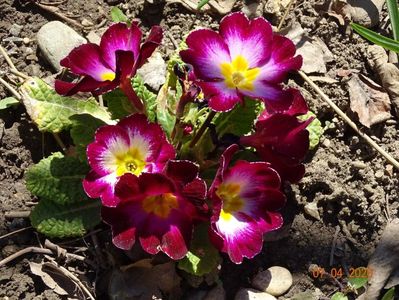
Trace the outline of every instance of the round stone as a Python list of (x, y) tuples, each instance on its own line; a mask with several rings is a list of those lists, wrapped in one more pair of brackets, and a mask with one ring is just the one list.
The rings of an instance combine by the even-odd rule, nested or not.
[(267, 293), (252, 289), (240, 289), (238, 293), (236, 294), (235, 299), (236, 300), (275, 300), (277, 299), (273, 296)]
[(291, 273), (286, 268), (278, 266), (273, 266), (264, 271), (258, 273), (254, 278), (252, 282), (252, 286), (260, 290), (270, 294), (274, 296), (279, 296), (283, 294), (288, 291), (291, 286), (292, 286), (293, 280)]

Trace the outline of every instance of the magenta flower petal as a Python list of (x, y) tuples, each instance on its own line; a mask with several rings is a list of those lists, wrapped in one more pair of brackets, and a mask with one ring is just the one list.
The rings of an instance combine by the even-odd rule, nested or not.
[(309, 110), (306, 102), (301, 93), (297, 89), (290, 88), (283, 92), (287, 95), (283, 98), (290, 98), (292, 101), (279, 101), (283, 106), (278, 106), (279, 102), (275, 103), (268, 103), (268, 108), (263, 111), (258, 118), (259, 121), (264, 120), (277, 113), (282, 113), (293, 116), (298, 116), (306, 114)]
[(211, 80), (215, 78), (222, 79), (223, 77), (220, 66), (222, 63), (231, 61), (229, 50), (227, 46), (220, 35), (211, 30), (203, 29), (199, 29), (190, 33), (186, 40), (189, 49), (181, 51), (180, 54), (183, 60), (187, 63), (193, 65), (195, 75), (200, 78)]
[(145, 116), (136, 114), (122, 120), (116, 125), (110, 125), (104, 126), (97, 130), (94, 142), (88, 145), (87, 150), (88, 161), (93, 171), (89, 174), (84, 182), (84, 186), (89, 197), (96, 197), (100, 196), (105, 206), (115, 206), (121, 201), (115, 194), (115, 180), (124, 174), (129, 173), (139, 175), (144, 172), (150, 173), (162, 171), (167, 161), (175, 157), (175, 152), (173, 146), (169, 144), (164, 133), (158, 124), (148, 122)]
[(72, 83), (66, 82), (59, 80), (55, 80), (55, 88), (56, 92), (62, 95), (70, 96), (75, 94), (78, 92), (89, 92), (93, 91), (95, 93), (98, 91), (108, 91), (114, 89), (115, 85), (111, 82), (107, 81), (99, 82), (88, 76), (83, 78), (83, 79), (76, 83)]
[(250, 97), (265, 101), (267, 106), (290, 106), (284, 102), (290, 101), (280, 84), (285, 78), (288, 72), (301, 68), (302, 60), (301, 56), (295, 56), (295, 46), (291, 41), (272, 32), (271, 25), (262, 17), (250, 20), (242, 13), (231, 13), (221, 21), (219, 33), (207, 29), (196, 30), (190, 33), (186, 40), (189, 49), (180, 52), (183, 61), (193, 66), (193, 71), (197, 78), (196, 84), (202, 87), (204, 95), (208, 100), (209, 106), (212, 110), (221, 112), (231, 110), (239, 102), (243, 102), (244, 95)]
[[(127, 250), (126, 246), (131, 247), (136, 239), (139, 239), (140, 243), (144, 250), (151, 254), (157, 254), (160, 250), (173, 259), (181, 259), (186, 255), (192, 234), (194, 220), (199, 219), (202, 213), (182, 192), (182, 180), (175, 181), (171, 178), (159, 173), (154, 174), (144, 173), (138, 177), (133, 174), (127, 173), (121, 177), (116, 186), (116, 195), (122, 200), (115, 208), (103, 207), (102, 216), (105, 222), (109, 224), (112, 228), (115, 245)], [(195, 182), (202, 181), (196, 176), (192, 182), (188, 182), (186, 186), (195, 185)], [(187, 163), (182, 162), (181, 168), (190, 167)], [(201, 195), (204, 201), (205, 192)], [(198, 166), (196, 171), (198, 174)], [(133, 238), (131, 233), (134, 233)]]
[(136, 24), (132, 23), (130, 28), (124, 23), (117, 23), (110, 26), (104, 34), (101, 39), (100, 46), (102, 57), (113, 70), (116, 70), (117, 66), (116, 61), (116, 55), (115, 55), (117, 51), (130, 51), (133, 55), (134, 59), (138, 58), (140, 50), (140, 44), (142, 35), (141, 31)]
[(233, 109), (236, 104), (243, 101), (241, 97), (238, 95), (236, 90), (228, 89), (223, 82), (199, 82), (198, 84), (201, 88), (204, 93), (208, 95), (209, 101), (208, 99), (208, 104), (211, 109), (218, 112), (225, 112)]
[(277, 113), (259, 121), (256, 124), (256, 129), (253, 135), (241, 137), (240, 142), (242, 145), (256, 148), (258, 154), (264, 161), (269, 162), (274, 169), (277, 170), (283, 180), (287, 180), (293, 183), (298, 181), (304, 175), (304, 168), (301, 164), (309, 148), (309, 132), (305, 129), (311, 121), (311, 119), (304, 122), (299, 121), (296, 117), (288, 114)]
[(101, 52), (99, 46), (94, 44), (89, 43), (80, 46), (71, 51), (71, 53), (65, 58), (61, 60), (60, 64), (65, 67), (70, 68), (73, 73), (80, 75), (87, 75), (91, 77), (97, 81), (105, 81), (110, 74), (115, 74), (111, 67), (106, 65), (101, 56)]
[(115, 174), (111, 174), (104, 176), (99, 175), (92, 170), (89, 173), (83, 181), (83, 187), (87, 195), (92, 198), (99, 198), (101, 197), (103, 205), (112, 207), (117, 205), (119, 202), (118, 198), (115, 197), (115, 186), (118, 180), (118, 178)]
[(216, 246), (222, 251), (228, 253), (232, 261), (236, 263), (241, 263), (244, 257), (251, 258), (260, 252), (262, 247), (263, 242), (262, 237), (265, 232), (278, 228), (281, 224), (281, 219), (276, 211), (282, 208), (285, 203), (285, 196), (280, 190), (280, 179), (276, 171), (273, 170), (268, 163), (260, 162), (255, 163), (244, 161), (237, 161), (233, 167), (228, 167), (233, 154), (238, 149), (237, 145), (231, 145), (222, 156), (219, 168), (214, 181), (210, 189), (209, 194), (213, 204), (213, 212), (211, 220), (211, 239), (216, 242)]
[(163, 36), (163, 31), (161, 27), (159, 26), (153, 26), (150, 31), (149, 35), (142, 45), (140, 50), (140, 54), (137, 61), (136, 65), (136, 69), (141, 67), (152, 54), (159, 45), (161, 44)]
[(292, 41), (285, 37), (279, 35), (275, 35), (273, 39), (272, 48), (272, 57), (261, 69), (259, 79), (261, 80), (265, 80), (269, 82), (278, 83), (285, 80), (286, 76), (288, 72), (300, 69), (303, 61), (302, 56), (294, 56), (296, 51), (295, 46)]
[(272, 26), (263, 18), (257, 18), (250, 21), (244, 13), (233, 13), (223, 18), (220, 24), (220, 34), (224, 39), (229, 48), (231, 57), (234, 58), (240, 55), (248, 59), (249, 67), (253, 68), (261, 66), (270, 58), (272, 47), (271, 42), (273, 38)]

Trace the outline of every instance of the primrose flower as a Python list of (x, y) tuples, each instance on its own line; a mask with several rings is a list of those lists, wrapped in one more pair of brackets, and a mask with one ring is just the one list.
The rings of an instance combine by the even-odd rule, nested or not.
[(209, 106), (212, 110), (221, 112), (230, 110), (246, 96), (268, 102), (285, 101), (286, 95), (279, 84), (283, 81), (289, 71), (301, 69), (302, 61), (302, 56), (294, 56), (296, 51), (294, 44), (287, 38), (273, 33), (270, 23), (262, 17), (250, 20), (242, 13), (232, 13), (223, 18), (220, 24), (219, 33), (208, 29), (201, 29), (191, 32), (186, 39), (188, 49), (180, 52), (183, 61), (193, 66), (194, 72), (198, 80), (197, 84), (201, 87), (205, 97), (209, 99)]
[(130, 78), (135, 75), (137, 69), (142, 66), (162, 40), (162, 29), (158, 26), (153, 26), (149, 35), (140, 48), (140, 44), (142, 37), (142, 33), (138, 26), (134, 23), (129, 27), (124, 23), (117, 23), (110, 26), (104, 34), (101, 39), (100, 45), (90, 43), (79, 46), (72, 50), (68, 56), (61, 60), (61, 65), (69, 69), (74, 73), (83, 77), (78, 83), (70, 83), (58, 80), (55, 83), (55, 88), (58, 93), (62, 95), (72, 95), (78, 92), (91, 92), (96, 95), (101, 94), (114, 89), (120, 86), (139, 111), (143, 108), (130, 85)]
[(240, 145), (256, 148), (258, 155), (265, 161), (270, 163), (272, 167), (278, 172), (283, 181), (287, 180), (292, 183), (298, 182), (303, 177), (305, 170), (304, 165), (301, 163), (309, 149), (309, 132), (305, 129), (313, 119), (311, 118), (305, 121), (299, 121), (296, 116), (307, 112), (307, 108), (306, 103), (302, 102), (301, 98), (297, 98), (289, 109), (283, 113), (277, 113), (271, 114), (266, 111), (262, 113), (255, 126), (255, 133), (248, 136), (244, 136), (240, 138)]
[(87, 156), (89, 164), (92, 169), (83, 181), (83, 186), (85, 191), (90, 197), (95, 198), (101, 197), (103, 205), (108, 206), (116, 206), (120, 200), (115, 194), (115, 185), (119, 177), (126, 173), (130, 173), (138, 176), (143, 172), (151, 173), (162, 171), (167, 161), (175, 158), (175, 151), (173, 147), (167, 140), (164, 133), (159, 125), (154, 123), (149, 123), (147, 119), (144, 115), (135, 114), (122, 120), (116, 125), (107, 125), (98, 129), (95, 135), (95, 141), (87, 146)]
[(244, 257), (252, 258), (261, 251), (263, 243), (263, 234), (269, 231), (277, 229), (283, 224), (282, 216), (277, 211), (285, 205), (285, 196), (280, 190), (280, 179), (276, 171), (271, 168), (267, 162), (257, 162), (237, 161), (233, 167), (229, 168), (230, 160), (239, 147), (235, 143), (223, 153), (218, 171), (209, 192), (213, 205), (213, 213), (211, 219), (210, 237), (214, 244), (223, 252), (227, 253), (232, 261), (237, 264), (241, 263)]
[(113, 243), (118, 247), (126, 250), (131, 249), (137, 238), (144, 250), (151, 254), (155, 254), (161, 251), (176, 260), (184, 257), (187, 253), (193, 230), (193, 222), (203, 219), (203, 206), (206, 195), (206, 183), (198, 177), (198, 166), (188, 161), (169, 161), (163, 174), (158, 173), (152, 174), (144, 173), (139, 176), (129, 173), (122, 176), (116, 186), (116, 192), (121, 201), (116, 208), (102, 207), (102, 219), (112, 227)]

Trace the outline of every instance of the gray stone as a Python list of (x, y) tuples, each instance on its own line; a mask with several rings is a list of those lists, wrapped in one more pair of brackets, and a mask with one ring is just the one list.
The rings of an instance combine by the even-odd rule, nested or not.
[(57, 72), (61, 69), (60, 62), (63, 58), (67, 56), (74, 48), (83, 44), (87, 42), (86, 40), (70, 27), (58, 21), (52, 21), (42, 26), (37, 34), (37, 39), (38, 45), (44, 57), (54, 68)]
[(235, 299), (236, 300), (275, 300), (277, 299), (273, 296), (267, 293), (259, 291), (252, 289), (242, 289), (236, 294)]
[(12, 36), (17, 36), (15, 37), (19, 36), (23, 28), (23, 26), (22, 25), (14, 24), (11, 26), (9, 31)]
[(292, 286), (293, 280), (291, 273), (285, 268), (278, 266), (273, 266), (264, 271), (258, 273), (254, 278), (252, 282), (252, 286), (260, 290), (268, 293), (274, 296), (279, 296), (283, 294), (288, 291), (291, 286)]
[(156, 91), (165, 83), (166, 77), (166, 64), (159, 52), (154, 52), (152, 56), (148, 60), (137, 72), (143, 79), (145, 84), (148, 84), (152, 89)]

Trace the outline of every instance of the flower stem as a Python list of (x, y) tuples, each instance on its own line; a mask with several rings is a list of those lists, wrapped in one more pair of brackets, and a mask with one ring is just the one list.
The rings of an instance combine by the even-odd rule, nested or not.
[(139, 113), (145, 113), (145, 108), (143, 103), (139, 97), (137, 95), (135, 91), (134, 91), (130, 81), (130, 78), (127, 78), (127, 79), (121, 82), (120, 87), (122, 90), (126, 95), (131, 102), (133, 106), (137, 111)]
[(206, 119), (199, 129), (198, 131), (192, 140), (189, 145), (190, 148), (193, 148), (197, 143), (200, 139), (209, 125), (216, 113), (215, 111), (211, 111), (208, 115)]

